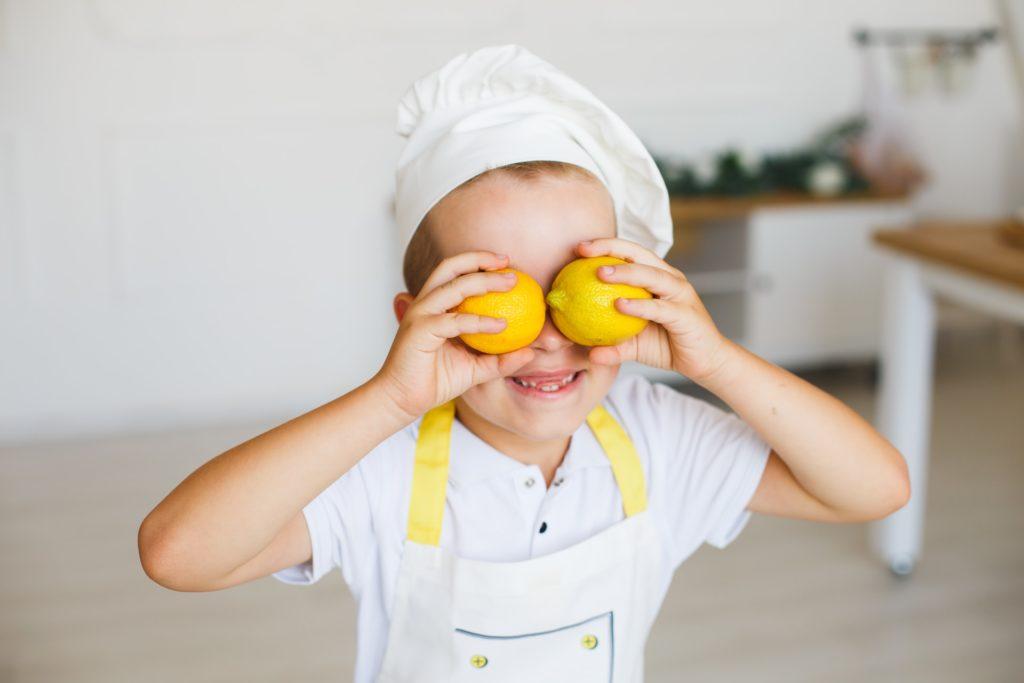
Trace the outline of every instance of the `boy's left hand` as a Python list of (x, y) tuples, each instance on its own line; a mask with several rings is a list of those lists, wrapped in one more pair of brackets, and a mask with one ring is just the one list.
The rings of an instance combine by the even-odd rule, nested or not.
[(632, 360), (663, 369), (673, 370), (701, 383), (720, 369), (724, 359), (727, 341), (718, 330), (693, 287), (681, 271), (671, 266), (648, 249), (630, 241), (614, 238), (603, 238), (580, 243), (576, 250), (581, 257), (612, 256), (631, 262), (623, 265), (600, 267), (597, 272), (599, 279), (611, 283), (622, 283), (644, 288), (654, 295), (653, 299), (617, 299), (615, 305), (618, 311), (657, 323), (647, 326), (640, 334), (615, 346), (592, 347), (589, 358), (595, 363), (611, 365)]

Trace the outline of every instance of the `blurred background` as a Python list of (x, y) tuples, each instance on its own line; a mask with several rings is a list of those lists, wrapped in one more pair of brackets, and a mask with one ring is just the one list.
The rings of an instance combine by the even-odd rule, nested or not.
[[(837, 395), (931, 465), (916, 472), (915, 499), (925, 517), (923, 550), (904, 556), (873, 552), (866, 529), (758, 518), (727, 552), (704, 550), (681, 568), (647, 650), (650, 681), (1014, 681), (1024, 679), (1024, 249), (1015, 248), (1024, 198), (1024, 143), (1019, 36), (1024, 35), (1024, 3), (941, 0), (538, 2), (533, 0), (343, 3), (324, 0), (0, 0), (0, 681), (348, 681), (354, 658), (354, 605), (337, 573), (310, 588), (291, 588), (266, 579), (219, 594), (174, 594), (148, 582), (138, 563), (134, 537), (141, 519), (179, 480), (216, 453), (358, 385), (380, 367), (395, 329), (390, 300), (402, 288), (391, 206), (396, 158), (395, 108), (407, 85), (459, 53), (491, 44), (518, 42), (584, 84), (628, 122), (654, 153), (672, 191), (677, 244), (668, 258), (690, 275), (723, 332)], [(933, 310), (924, 290), (942, 293)]]

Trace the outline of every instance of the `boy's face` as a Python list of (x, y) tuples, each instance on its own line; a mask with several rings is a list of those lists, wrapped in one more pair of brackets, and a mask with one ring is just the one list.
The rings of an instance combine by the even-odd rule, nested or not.
[[(433, 235), (443, 257), (481, 249), (509, 255), (511, 266), (534, 277), (546, 293), (561, 268), (577, 256), (573, 250), (580, 241), (615, 235), (615, 217), (611, 198), (600, 180), (546, 175), (525, 181), (493, 172), (441, 201), (432, 212)], [(501, 378), (472, 387), (460, 397), (469, 410), (495, 426), (529, 440), (547, 440), (571, 435), (609, 391), (618, 371), (617, 366), (592, 365), (588, 359), (588, 347), (577, 345), (562, 335), (548, 317), (540, 335), (531, 346), (536, 356), (512, 378)]]

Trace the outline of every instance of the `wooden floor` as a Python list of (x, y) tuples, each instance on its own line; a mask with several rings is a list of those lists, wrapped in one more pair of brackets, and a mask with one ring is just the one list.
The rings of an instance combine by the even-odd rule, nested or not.
[[(863, 526), (837, 527), (757, 517), (729, 550), (704, 549), (681, 568), (649, 642), (648, 681), (1024, 681), (1024, 363), (1001, 357), (986, 337), (940, 344), (926, 556), (911, 579), (896, 579), (868, 554)], [(0, 683), (216, 681), (349, 681), (354, 651), (354, 607), (337, 572), (311, 588), (287, 587), (268, 578), (218, 594), (175, 594), (149, 583), (138, 566), (134, 537), (140, 519), (167, 490), (204, 459), (253, 434), (262, 424), (197, 431), (0, 449)], [(873, 410), (869, 373), (857, 370), (814, 374), (811, 378), (868, 416)]]

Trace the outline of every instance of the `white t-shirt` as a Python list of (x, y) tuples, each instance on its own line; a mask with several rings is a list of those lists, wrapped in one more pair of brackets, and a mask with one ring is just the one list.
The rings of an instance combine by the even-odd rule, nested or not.
[[(705, 542), (722, 548), (735, 538), (751, 516), (746, 507), (761, 478), (770, 448), (748, 424), (712, 405), (636, 375), (620, 374), (603, 403), (632, 438), (646, 474), (649, 506), (674, 562), (670, 572)], [(460, 557), (493, 562), (519, 561), (556, 552), (601, 532), (624, 518), (621, 498), (608, 460), (585, 422), (573, 433), (568, 450), (548, 489), (538, 466), (522, 464), (485, 443), (456, 420), (452, 428), (448, 491), (440, 545)], [(273, 574), (285, 583), (310, 584), (338, 566), (358, 603), (357, 683), (373, 681), (382, 663), (406, 530), (415, 443), (419, 420), (381, 443), (303, 509), (312, 543), (312, 561)]]

